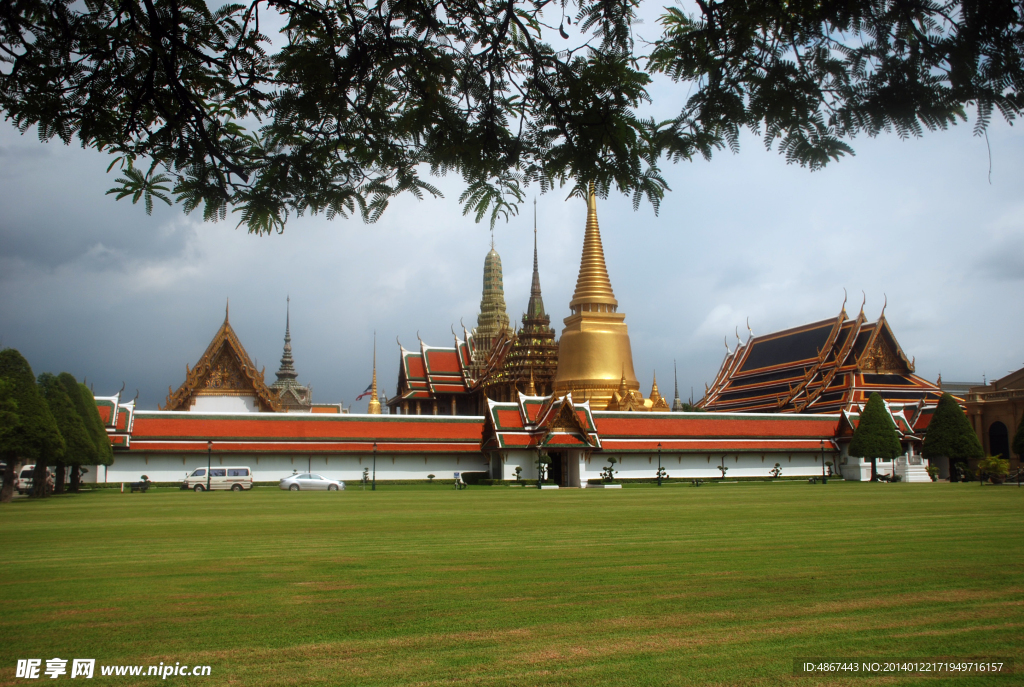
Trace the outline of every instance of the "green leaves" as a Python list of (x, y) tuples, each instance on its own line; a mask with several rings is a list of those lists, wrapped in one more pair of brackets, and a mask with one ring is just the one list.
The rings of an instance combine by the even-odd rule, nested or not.
[(692, 17), (671, 7), (661, 19), (664, 31), (650, 55), (649, 69), (678, 81), (692, 81), (697, 87), (677, 119), (665, 126), (669, 136), (676, 139), (667, 146), (679, 158), (694, 149), (706, 153), (732, 140), (738, 127), (764, 133), (766, 147), (776, 143), (788, 161), (817, 169), (854, 152), (847, 142), (862, 132), (872, 136), (891, 131), (902, 137), (921, 136), (925, 130), (943, 129), (965, 119), (967, 106), (977, 107), (976, 135), (984, 132), (994, 107), (1010, 122), (1022, 112), (1021, 88), (1024, 84), (1024, 11), (1018, 1), (996, 0), (973, 3), (903, 0), (857, 0), (841, 3), (821, 3), (808, 0), (773, 4), (749, 0), (700, 2), (700, 16)]
[(170, 181), (170, 178), (162, 174), (143, 173), (130, 164), (124, 171), (124, 176), (115, 180), (121, 186), (108, 190), (106, 195), (117, 194), (115, 199), (119, 200), (128, 196), (132, 196), (132, 203), (137, 204), (140, 198), (144, 198), (147, 215), (151, 215), (153, 207), (153, 197), (163, 200), (168, 206), (173, 204), (166, 194), (171, 190), (165, 184)]
[(871, 395), (861, 414), (848, 451), (850, 456), (878, 459), (891, 460), (902, 453), (901, 443), (893, 420), (881, 396), (876, 392)]
[(925, 458), (932, 459), (943, 457), (950, 459), (950, 465), (956, 462), (983, 458), (984, 451), (970, 422), (957, 401), (951, 394), (945, 393), (940, 399), (927, 428), (922, 453)]
[[(531, 183), (546, 192), (567, 184), (579, 196), (594, 182), (603, 196), (613, 188), (657, 209), (668, 187), (658, 165), (738, 149), (741, 130), (756, 132), (790, 162), (817, 169), (853, 153), (850, 142), (857, 134), (915, 136), (965, 120), (968, 107), (977, 109), (976, 133), (983, 133), (995, 112), (1012, 122), (1024, 108), (1024, 8), (1014, 0), (984, 0), (975, 3), (893, 0), (759, 2), (755, 0), (703, 0), (695, 17), (667, 7), (649, 54), (639, 53), (632, 34), (638, 0), (495, 0), (440, 4), (406, 0), (334, 3), (258, 0), (211, 9), (204, 0), (9, 0), (0, 3), (0, 107), (22, 132), (35, 126), (41, 139), (77, 140), (128, 163), (110, 193), (152, 209), (154, 198), (202, 213), (207, 221), (225, 220), (229, 207), (254, 234), (282, 230), (291, 214), (318, 213), (376, 221), (400, 193), (441, 195), (420, 175), (457, 173), (465, 181), (464, 213), (492, 223), (515, 214)], [(676, 117), (662, 123), (640, 117), (653, 73), (666, 75), (692, 91)], [(284, 16), (286, 26), (273, 45), (261, 28), (271, 14)], [(557, 16), (570, 17), (580, 33), (556, 30)]]

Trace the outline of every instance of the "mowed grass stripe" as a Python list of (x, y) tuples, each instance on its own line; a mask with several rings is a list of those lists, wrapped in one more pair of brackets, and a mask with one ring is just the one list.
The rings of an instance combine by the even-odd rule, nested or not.
[[(96, 493), (37, 502), (19, 502), (0, 510), (2, 559), (0, 637), (10, 660), (0, 668), (0, 682), (13, 682), (13, 660), (19, 657), (95, 657), (102, 663), (188, 662), (214, 664), (213, 684), (480, 684), (493, 685), (856, 684), (954, 684), (951, 678), (793, 678), (793, 657), (1006, 655), (1021, 661), (1024, 553), (1018, 525), (1024, 499), (1016, 488), (969, 485), (803, 484), (748, 484), (551, 492), (525, 489), (380, 488), (376, 491), (289, 494), (269, 487), (242, 494), (158, 491), (147, 494)], [(973, 684), (1016, 684), (1013, 677), (984, 676), (966, 680)]]

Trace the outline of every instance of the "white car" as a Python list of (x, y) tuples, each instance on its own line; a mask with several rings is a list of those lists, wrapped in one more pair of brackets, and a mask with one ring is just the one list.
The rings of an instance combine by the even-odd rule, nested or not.
[(326, 490), (330, 491), (345, 490), (345, 485), (343, 481), (330, 480), (316, 474), (306, 473), (300, 473), (284, 478), (280, 481), (280, 488), (284, 490)]

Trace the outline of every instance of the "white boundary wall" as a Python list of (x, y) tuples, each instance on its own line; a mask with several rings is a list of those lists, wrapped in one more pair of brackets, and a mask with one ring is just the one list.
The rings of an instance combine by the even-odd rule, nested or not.
[[(522, 467), (522, 479), (536, 479), (536, 451), (511, 449), (491, 452), (488, 457), (480, 453), (458, 454), (376, 454), (376, 480), (426, 479), (431, 474), (440, 479), (451, 479), (455, 472), (487, 472), (495, 479), (515, 480), (515, 467)], [(672, 479), (708, 479), (721, 477), (720, 464), (728, 467), (726, 479), (740, 477), (767, 477), (777, 461), (784, 477), (809, 477), (822, 475), (821, 453), (681, 454), (662, 452), (662, 465)], [(250, 466), (256, 482), (277, 481), (296, 472), (312, 472), (328, 478), (354, 482), (361, 479), (365, 467), (373, 470), (373, 454), (253, 454), (237, 453), (218, 455), (214, 452), (212, 465)], [(134, 452), (115, 454), (114, 466), (92, 466), (83, 481), (113, 483), (137, 481), (144, 475), (157, 482), (179, 481), (188, 473), (207, 464), (206, 454), (152, 454)], [(566, 450), (569, 486), (582, 486), (589, 479), (599, 479), (611, 456), (616, 458), (616, 478), (656, 478), (658, 454), (599, 452), (586, 457), (584, 450)], [(846, 480), (864, 481), (870, 480), (870, 462), (846, 456), (847, 462), (839, 466)], [(930, 481), (921, 467), (908, 481)], [(893, 464), (878, 462), (878, 472), (886, 474), (892, 473)], [(834, 454), (826, 453), (825, 461), (834, 460)]]
[[(296, 472), (312, 472), (326, 478), (357, 482), (362, 478), (364, 468), (370, 468), (372, 477), (374, 464), (373, 454), (292, 454), (286, 455), (233, 453), (219, 456), (215, 451), (211, 461), (213, 466), (248, 466), (253, 472), (254, 480), (258, 482), (277, 481)], [(134, 453), (115, 455), (114, 464), (108, 468), (92, 466), (84, 481), (113, 483), (139, 481), (144, 474), (156, 482), (181, 481), (186, 474), (199, 467), (207, 467), (206, 454), (175, 455)], [(387, 454), (378, 452), (376, 460), (376, 480), (426, 479), (429, 473), (440, 479), (452, 479), (455, 472), (488, 472), (488, 461), (479, 453), (453, 455), (439, 454)]]
[[(810, 453), (702, 454), (662, 452), (661, 464), (671, 479), (701, 479), (718, 478), (722, 476), (720, 465), (727, 467), (726, 479), (738, 477), (770, 477), (775, 463), (779, 463), (784, 477), (803, 476), (820, 476), (822, 472), (821, 452)], [(611, 456), (616, 458), (616, 479), (657, 478), (658, 453), (647, 454), (600, 452), (587, 456), (580, 450), (568, 450), (568, 486), (582, 486), (589, 479), (599, 479)], [(521, 479), (537, 479), (536, 452), (525, 450), (503, 450), (491, 452), (491, 476), (498, 479), (514, 480), (516, 467), (522, 467)], [(835, 460), (834, 453), (825, 453), (825, 461)]]

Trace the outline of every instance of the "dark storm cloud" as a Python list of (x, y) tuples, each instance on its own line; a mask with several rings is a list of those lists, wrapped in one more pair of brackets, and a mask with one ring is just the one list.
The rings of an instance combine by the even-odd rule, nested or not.
[(157, 203), (153, 217), (147, 217), (139, 205), (116, 201), (105, 194), (117, 177), (116, 169), (107, 174), (106, 169), (112, 157), (55, 142), (41, 143), (30, 133), (23, 136), (8, 124), (1, 124), (0, 129), (0, 205), (0, 254), (5, 258), (16, 258), (50, 268), (81, 258), (99, 257), (109, 261), (119, 255), (156, 256), (183, 250), (187, 229), (178, 208), (172, 209)]

